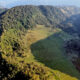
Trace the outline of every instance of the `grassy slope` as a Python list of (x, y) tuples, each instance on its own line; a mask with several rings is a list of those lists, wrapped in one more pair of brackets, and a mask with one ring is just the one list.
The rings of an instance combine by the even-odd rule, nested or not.
[[(36, 28), (29, 30), (28, 31), (24, 38), (23, 39), (23, 43), (24, 41), (27, 46), (27, 56), (23, 58), (21, 57), (9, 57), (7, 58), (3, 53), (3, 58), (4, 58), (9, 62), (13, 64), (17, 64), (20, 68), (20, 65), (22, 68), (22, 66), (24, 67), (26, 63), (30, 63), (33, 62), (41, 66), (45, 66), (51, 69), (51, 71), (55, 73), (55, 78), (58, 80), (78, 80), (80, 79), (79, 75), (80, 75), (72, 64), (72, 63), (68, 61), (63, 53), (65, 53), (63, 48), (64, 40), (66, 40), (66, 36), (68, 40), (69, 38), (73, 37), (71, 36), (57, 28), (53, 30), (53, 29), (47, 27), (47, 28), (41, 25), (38, 25)], [(20, 63), (22, 62), (24, 61), (24, 63)]]
[[(50, 67), (57, 77), (61, 80), (78, 80), (78, 78), (80, 79), (79, 75), (80, 75), (72, 64), (72, 63), (68, 61), (65, 57), (63, 53), (64, 53), (63, 47), (62, 49), (61, 47), (64, 42), (65, 37), (63, 36), (63, 31), (62, 33), (61, 30), (58, 29), (52, 30), (50, 28), (46, 28), (41, 26), (38, 26), (38, 27), (32, 30), (28, 30), (28, 32), (26, 36), (28, 45), (28, 54), (29, 54), (27, 58), (25, 58), (25, 62), (36, 62), (42, 65), (44, 65), (44, 64), (48, 67)], [(50, 36), (50, 39), (45, 40), (45, 38), (48, 38), (46, 37)], [(67, 34), (64, 34), (66, 36), (69, 38), (72, 37), (67, 35)], [(60, 33), (62, 34), (57, 37), (58, 33), (59, 33)], [(31, 48), (32, 45), (32, 51), (31, 51), (30, 47)], [(55, 36), (55, 33), (57, 33), (57, 34)], [(49, 35), (53, 35), (54, 36), (51, 36)], [(38, 46), (41, 46), (41, 49), (40, 47)], [(39, 41), (40, 40), (42, 41)], [(39, 47), (39, 50), (38, 48)]]

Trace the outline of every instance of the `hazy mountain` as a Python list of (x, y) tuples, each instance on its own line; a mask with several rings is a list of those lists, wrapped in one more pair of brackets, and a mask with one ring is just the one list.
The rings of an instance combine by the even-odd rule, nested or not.
[(0, 7), (0, 14), (7, 10), (7, 8), (4, 8)]

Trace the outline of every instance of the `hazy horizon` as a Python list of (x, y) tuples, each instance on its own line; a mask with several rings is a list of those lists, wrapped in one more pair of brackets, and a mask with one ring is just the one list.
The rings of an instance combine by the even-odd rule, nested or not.
[(45, 1), (41, 0), (10, 0), (12, 1), (8, 0), (3, 0), (5, 1), (1, 0), (0, 1), (0, 6), (7, 8), (10, 8), (15, 6), (24, 5), (46, 5), (59, 6), (75, 6), (80, 7), (80, 0), (69, 0), (71, 1), (65, 0), (43, 0)]

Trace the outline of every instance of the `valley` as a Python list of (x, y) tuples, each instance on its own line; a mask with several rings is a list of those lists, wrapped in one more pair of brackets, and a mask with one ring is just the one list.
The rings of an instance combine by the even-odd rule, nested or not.
[[(80, 37), (79, 29), (80, 30), (79, 26), (80, 8), (74, 7), (63, 7), (45, 6), (37, 6), (28, 5), (24, 6), (20, 6), (14, 7), (5, 11), (1, 12), (0, 21), (0, 74), (2, 74), (0, 77), (1, 80), (44, 80), (80, 80), (80, 71), (79, 73), (80, 65), (79, 61), (80, 59), (79, 55), (80, 57), (79, 51), (80, 47), (79, 43)], [(1, 70), (4, 69), (5, 69), (5, 71)]]

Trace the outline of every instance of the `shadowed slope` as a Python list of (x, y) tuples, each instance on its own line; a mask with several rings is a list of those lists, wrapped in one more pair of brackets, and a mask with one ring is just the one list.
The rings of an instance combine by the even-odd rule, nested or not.
[[(39, 41), (31, 45), (31, 49), (34, 56), (35, 56), (35, 60), (36, 58), (39, 62), (43, 63), (48, 67), (52, 68), (54, 70), (59, 70), (59, 71), (67, 74), (73, 77), (75, 77), (79, 79), (80, 79), (79, 75), (80, 75), (76, 69), (70, 61), (66, 59), (65, 55), (63, 54), (65, 53), (64, 50), (63, 46), (64, 42), (63, 40), (59, 35), (59, 33), (55, 33), (57, 34), (52, 35), (45, 39)], [(72, 79), (67, 79), (70, 80)]]

